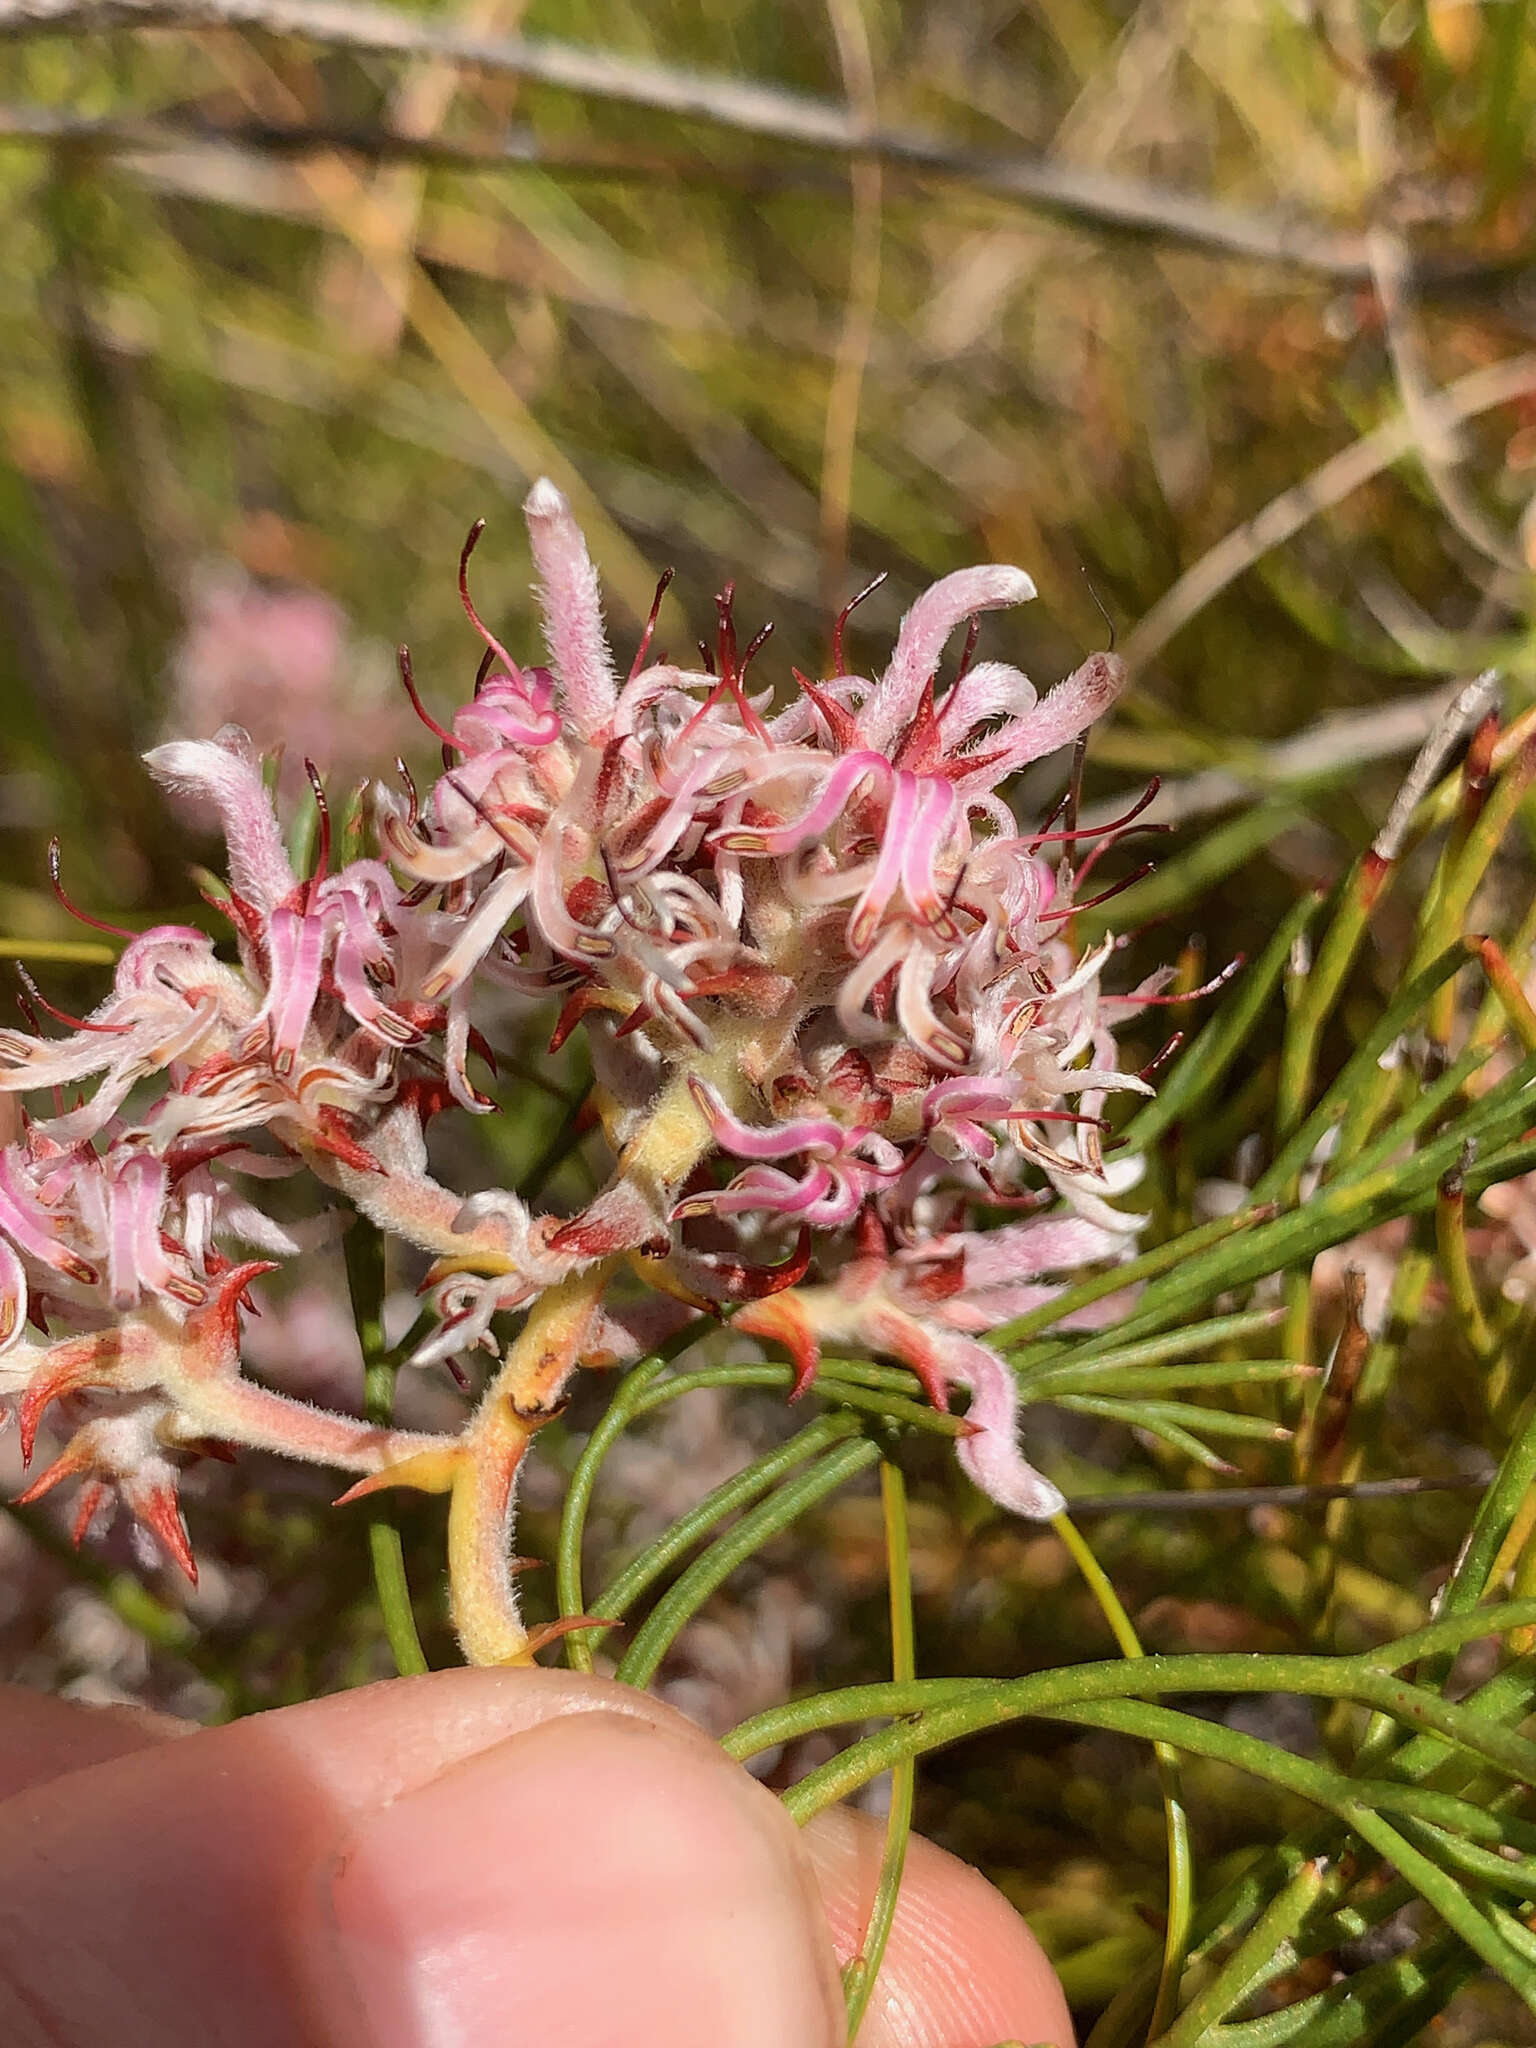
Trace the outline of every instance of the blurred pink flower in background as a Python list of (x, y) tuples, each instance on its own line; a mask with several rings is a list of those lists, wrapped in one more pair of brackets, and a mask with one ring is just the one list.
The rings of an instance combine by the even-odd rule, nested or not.
[(341, 1275), (310, 1278), (280, 1294), (269, 1288), (254, 1288), (252, 1298), (260, 1312), (248, 1319), (242, 1348), (245, 1361), (265, 1382), (294, 1397), (355, 1414), (361, 1407), (363, 1364), (360, 1344)]
[(327, 773), (357, 777), (386, 757), (415, 748), (421, 733), (399, 691), (391, 654), (382, 644), (355, 637), (346, 611), (331, 598), (311, 587), (265, 585), (228, 557), (203, 562), (191, 577), (186, 599), (186, 625), (172, 660), (174, 695), (166, 730), (179, 738), (209, 739), (225, 724), (238, 723), (250, 733), (259, 752), (283, 750), (282, 787), (288, 794), (302, 788), (306, 756)]
[[(363, 1358), (338, 1247), (329, 1266), (314, 1260), (298, 1284), (283, 1289), (269, 1282), (253, 1282), (251, 1297), (259, 1311), (244, 1326), (242, 1348), (244, 1361), (264, 1383), (298, 1399), (353, 1415), (362, 1412)], [(420, 1373), (403, 1374), (396, 1395), (396, 1414), (408, 1428), (447, 1429), (462, 1424), (467, 1398), (447, 1379)], [(418, 1303), (410, 1288), (396, 1288), (386, 1295), (383, 1306), (386, 1339), (397, 1343), (411, 1326)]]

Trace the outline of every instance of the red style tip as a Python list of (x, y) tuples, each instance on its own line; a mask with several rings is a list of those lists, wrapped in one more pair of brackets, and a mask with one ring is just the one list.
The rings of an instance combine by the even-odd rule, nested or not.
[(402, 683), (414, 711), (419, 719), (444, 745), (462, 754), (464, 750), (448, 731), (428, 712), (421, 699), (415, 683), (409, 648), (402, 643), (396, 652)]
[[(56, 1006), (45, 997), (26, 968), (19, 961), (13, 963), (15, 973), (24, 986), (30, 1003), (41, 1009), (56, 1020), (72, 1030), (110, 1034), (122, 1033), (132, 1028), (128, 1023), (114, 1023), (94, 1021), (78, 1017)], [(29, 1013), (27, 1005), (18, 998), (19, 1005), (36, 1030), (38, 1021), (34, 1013)]]
[[(491, 659), (502, 663), (511, 682), (521, 682), (522, 671), (502, 645), (484, 624), (475, 607), (468, 587), (468, 566), (470, 558), (485, 528), (485, 520), (479, 519), (471, 528), (461, 553), (458, 577), (458, 587), (462, 605), (471, 624), (482, 640)], [(477, 694), (488, 670), (483, 662), (476, 684)], [(449, 738), (446, 743), (455, 745), (459, 752), (465, 751)]]
[(50, 838), (47, 853), (48, 869), (52, 891), (64, 909), (78, 921), (93, 929), (130, 941), (138, 935), (124, 928), (103, 920), (83, 910), (73, 902), (64, 889), (61, 879), (61, 851), (59, 837)]
[(657, 584), (646, 623), (643, 629), (627, 679), (632, 682), (642, 669), (653, 639), (663, 598), (674, 578), (675, 570), (669, 566), (662, 573)]
[(850, 600), (839, 613), (834, 624), (832, 639), (832, 659), (835, 672), (841, 674), (845, 672), (844, 640), (847, 624), (854, 610), (884, 584), (889, 572), (882, 571)]

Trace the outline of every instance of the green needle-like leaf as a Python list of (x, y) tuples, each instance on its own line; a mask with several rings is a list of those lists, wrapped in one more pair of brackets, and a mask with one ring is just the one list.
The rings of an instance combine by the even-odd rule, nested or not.
[(1252, 964), (1159, 1085), (1157, 1095), (1136, 1114), (1123, 1134), (1131, 1147), (1147, 1152), (1171, 1126), (1194, 1111), (1212, 1095), (1248, 1041), (1278, 987), (1293, 948), (1315, 917), (1323, 899), (1315, 895), (1302, 898), (1285, 917), (1258, 960)]
[[(730, 1515), (748, 1508), (787, 1474), (844, 1438), (861, 1435), (863, 1426), (855, 1415), (825, 1414), (715, 1488), (628, 1563), (595, 1599), (595, 1612), (617, 1620), (716, 1525)], [(595, 1647), (604, 1632), (593, 1629), (585, 1632)]]
[(880, 1461), (879, 1446), (863, 1440), (840, 1445), (824, 1455), (806, 1472), (778, 1488), (700, 1556), (658, 1602), (639, 1631), (615, 1675), (621, 1682), (642, 1687), (649, 1684), (669, 1646), (694, 1614), (740, 1564), (858, 1472)]
[[(915, 1764), (909, 1759), (895, 1768), (880, 1872), (860, 1950), (844, 1971), (848, 2041), (853, 2048), (875, 1987), (896, 1914), (912, 1820), (915, 1795)], [(898, 1467), (888, 1460), (881, 1465), (881, 1491), (888, 1563), (893, 1682), (911, 1681), (916, 1672), (909, 1529), (905, 1481)]]

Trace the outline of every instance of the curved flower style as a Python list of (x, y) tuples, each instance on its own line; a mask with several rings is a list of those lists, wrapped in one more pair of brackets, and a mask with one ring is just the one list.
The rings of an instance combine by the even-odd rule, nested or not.
[[(474, 694), (444, 726), (427, 717), (402, 650), (405, 688), (444, 746), (445, 771), (427, 795), (372, 792), (377, 853), (333, 868), (323, 783), (316, 871), (293, 871), (256, 756), (238, 730), (155, 748), (147, 765), (173, 794), (216, 816), (226, 841), (233, 963), (200, 930), (163, 926), (128, 943), (105, 1002), (60, 1038), (0, 1032), (0, 1106), (53, 1090), (55, 1114), (14, 1115), (0, 1157), (0, 1387), (16, 1405), (28, 1456), (40, 1418), (57, 1406), (75, 1430), (34, 1490), (80, 1475), (82, 1529), (113, 1489), (191, 1567), (174, 1495), (179, 1463), (211, 1444), (261, 1444), (362, 1474), (360, 1483), (446, 1490), (456, 1622), (472, 1659), (529, 1657), (508, 1563), (516, 1470), (578, 1362), (616, 1362), (705, 1307), (791, 1350), (802, 1391), (826, 1342), (861, 1345), (909, 1363), (935, 1402), (970, 1391), (961, 1465), (998, 1503), (1027, 1516), (1055, 1513), (1060, 1497), (1019, 1451), (1013, 1374), (982, 1334), (1055, 1293), (1075, 1267), (1123, 1257), (1142, 1220), (1114, 1206), (1135, 1175), (1100, 1150), (1104, 1096), (1148, 1084), (1118, 1068), (1113, 1029), (1161, 984), (1109, 999), (1099, 989), (1110, 946), (1078, 956), (1071, 944), (1073, 830), (1023, 829), (1003, 793), (1014, 771), (1078, 738), (1122, 688), (1122, 665), (1099, 653), (1042, 698), (1015, 668), (971, 661), (977, 617), (1035, 595), (1022, 570), (987, 566), (945, 577), (911, 607), (877, 681), (847, 670), (839, 620), (831, 673), (777, 709), (748, 679), (767, 632), (739, 647), (730, 586), (719, 596), (716, 652), (700, 671), (647, 658), (655, 614), (622, 680), (604, 632), (597, 576), (563, 498), (541, 482), (525, 507), (546, 624), (548, 665), (521, 667), (477, 616), (461, 559), (462, 603), (486, 650)], [(248, 1280), (302, 1248), (243, 1185), (304, 1171), (386, 1233), (429, 1254), (435, 1326), (414, 1354), (423, 1366), (496, 1345), (494, 1317), (528, 1312), (462, 1435), (411, 1438), (266, 1392), (239, 1373), (239, 1305)], [(443, 1109), (495, 1110), (470, 1078), (472, 998), (487, 985), (560, 1002), (555, 1040), (585, 1030), (596, 1076), (592, 1106), (616, 1160), (608, 1186), (575, 1217), (538, 1216), (501, 1189), (463, 1198), (430, 1175), (424, 1127)], [(969, 1207), (1055, 1204), (1056, 1212), (983, 1231)], [(622, 1267), (656, 1290), (651, 1304), (607, 1297)], [(946, 643), (969, 620), (965, 652), (947, 688), (937, 681)], [(95, 1076), (94, 1092), (68, 1109), (59, 1091)]]

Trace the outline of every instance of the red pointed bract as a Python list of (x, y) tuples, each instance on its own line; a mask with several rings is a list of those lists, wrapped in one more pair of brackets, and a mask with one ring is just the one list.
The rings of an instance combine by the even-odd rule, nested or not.
[(62, 1452), (59, 1457), (20, 1494), (14, 1497), (14, 1505), (27, 1506), (34, 1503), (63, 1481), (91, 1469), (94, 1460), (89, 1448), (81, 1448), (77, 1441)]
[(792, 1402), (799, 1400), (812, 1386), (820, 1360), (821, 1351), (819, 1340), (805, 1312), (791, 1294), (771, 1296), (749, 1304), (735, 1315), (731, 1327), (781, 1344), (789, 1352), (795, 1368), (795, 1378), (788, 1398)]
[(198, 1580), (198, 1571), (180, 1509), (175, 1486), (168, 1481), (133, 1489), (129, 1503), (138, 1519), (151, 1531), (171, 1558), (195, 1587)]
[(623, 1625), (617, 1618), (584, 1616), (560, 1617), (536, 1628), (527, 1635), (524, 1656), (530, 1661), (543, 1647), (572, 1633), (599, 1628), (607, 1629)]
[(80, 1548), (98, 1513), (107, 1500), (110, 1490), (106, 1483), (98, 1480), (90, 1482), (81, 1490), (70, 1532), (70, 1539), (76, 1549)]
[(19, 1440), (24, 1464), (31, 1465), (37, 1432), (44, 1414), (54, 1402), (92, 1387), (111, 1386), (110, 1368), (103, 1365), (92, 1350), (78, 1350), (70, 1344), (59, 1348), (68, 1354), (51, 1365), (46, 1361), (25, 1389), (17, 1406)]

